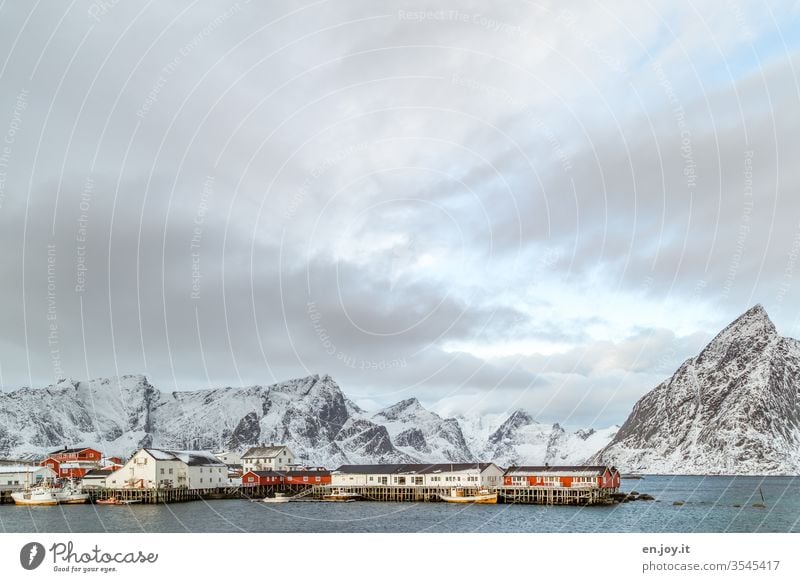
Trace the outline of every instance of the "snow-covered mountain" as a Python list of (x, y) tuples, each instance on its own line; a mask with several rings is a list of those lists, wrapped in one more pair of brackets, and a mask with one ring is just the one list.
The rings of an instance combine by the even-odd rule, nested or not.
[(763, 307), (756, 305), (730, 324), (705, 347), (699, 355), (684, 362), (671, 378), (662, 383), (637, 402), (631, 414), (610, 443), (595, 455), (592, 461), (614, 464), (624, 471), (681, 474), (800, 474), (800, 342), (779, 336)]
[(416, 398), (411, 398), (381, 410), (371, 416), (371, 420), (385, 427), (396, 447), (411, 456), (433, 462), (469, 462), (477, 460), (473, 452), (468, 447), (460, 425), (455, 418), (444, 419), (435, 413), (424, 408)]
[(347, 399), (332, 377), (316, 375), (268, 386), (168, 392), (159, 391), (143, 376), (127, 376), (78, 382), (66, 379), (44, 389), (25, 388), (0, 394), (0, 457), (17, 457), (28, 454), (42, 454), (62, 446), (86, 445), (98, 448), (109, 454), (128, 455), (140, 446), (242, 450), (257, 443), (287, 443), (304, 462), (332, 467), (347, 463), (388, 462), (468, 462), (487, 459), (502, 463), (580, 462), (611, 439), (607, 431), (568, 433), (559, 428), (536, 424), (526, 413), (517, 410), (509, 418), (496, 414), (480, 418), (444, 418), (422, 406), (416, 398), (405, 400), (376, 412), (366, 412)]
[(486, 422), (486, 418), (478, 418), (464, 424), (480, 427), (476, 432), (483, 433), (474, 442), (479, 458), (491, 459), (504, 466), (526, 464), (541, 464), (548, 463), (554, 465), (580, 464), (609, 442), (615, 435), (619, 427), (615, 426), (597, 431), (591, 429), (568, 432), (557, 423), (552, 425), (538, 423), (525, 410), (517, 409), (502, 422), (495, 425)]

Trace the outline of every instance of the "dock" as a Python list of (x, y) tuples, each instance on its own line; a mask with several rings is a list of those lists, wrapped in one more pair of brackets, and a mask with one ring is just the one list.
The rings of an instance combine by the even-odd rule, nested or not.
[[(92, 502), (113, 497), (123, 500), (146, 504), (176, 503), (203, 500), (230, 499), (259, 499), (281, 493), (309, 501), (318, 501), (339, 487), (310, 485), (233, 487), (191, 490), (183, 488), (143, 489), (133, 488), (121, 488), (117, 489), (99, 488), (86, 490)], [(495, 489), (498, 494), (498, 504), (560, 505), (608, 505), (618, 503), (613, 491), (594, 488), (499, 487)], [(447, 493), (449, 488), (439, 487), (357, 486), (344, 489), (360, 494), (364, 501), (395, 502), (441, 502), (440, 493)], [(10, 490), (1, 490), (0, 503), (13, 503)], [(479, 491), (466, 489), (468, 494)]]

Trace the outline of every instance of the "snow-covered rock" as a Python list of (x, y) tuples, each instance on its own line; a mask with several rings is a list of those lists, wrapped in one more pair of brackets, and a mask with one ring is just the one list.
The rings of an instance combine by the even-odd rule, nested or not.
[(472, 441), (477, 444), (482, 443), (481, 448), (475, 451), (482, 458), (491, 459), (502, 466), (527, 464), (540, 465), (547, 463), (553, 465), (580, 464), (609, 442), (619, 428), (616, 426), (596, 431), (592, 429), (569, 432), (556, 423), (552, 425), (539, 423), (527, 412), (518, 408), (500, 423), (496, 415), (494, 427), (487, 417), (465, 418), (463, 422), (467, 426), (477, 427), (482, 436)]
[(592, 461), (613, 464), (627, 472), (682, 474), (800, 474), (800, 348), (796, 340), (780, 336), (762, 306), (756, 305), (725, 328), (695, 357), (685, 361), (673, 375), (639, 400), (613, 440), (593, 457)]
[(460, 426), (456, 419), (444, 419), (435, 413), (424, 408), (416, 398), (411, 398), (381, 410), (371, 416), (371, 420), (385, 426), (396, 447), (411, 456), (433, 462), (471, 462), (476, 460), (466, 442)]
[(0, 456), (40, 455), (63, 446), (89, 445), (110, 454), (127, 456), (143, 445), (171, 449), (243, 450), (258, 443), (287, 443), (301, 462), (332, 467), (347, 463), (402, 462), (470, 462), (489, 459), (499, 463), (579, 463), (610, 440), (608, 432), (580, 431), (571, 434), (558, 427), (536, 423), (525, 411), (516, 411), (509, 417), (499, 414), (446, 419), (425, 408), (415, 397), (375, 412), (365, 412), (348, 399), (331, 377), (315, 375), (268, 386), (163, 392), (158, 390), (142, 375), (100, 379), (84, 382), (64, 380), (46, 388), (0, 392)]

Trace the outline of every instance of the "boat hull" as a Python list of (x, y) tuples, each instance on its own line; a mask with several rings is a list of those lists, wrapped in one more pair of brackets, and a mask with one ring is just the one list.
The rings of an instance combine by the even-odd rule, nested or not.
[(473, 504), (497, 504), (498, 497), (496, 493), (489, 494), (470, 496), (453, 496), (440, 494), (440, 498), (444, 501), (450, 503)]
[(89, 501), (89, 493), (55, 493), (55, 497), (60, 504), (83, 504)]
[(349, 502), (358, 500), (362, 499), (362, 496), (358, 494), (331, 494), (323, 496), (323, 500), (328, 501), (345, 502)]
[(24, 493), (12, 493), (11, 497), (16, 505), (31, 506), (51, 506), (58, 505), (58, 500), (53, 496), (48, 497), (42, 496), (31, 496), (27, 499)]

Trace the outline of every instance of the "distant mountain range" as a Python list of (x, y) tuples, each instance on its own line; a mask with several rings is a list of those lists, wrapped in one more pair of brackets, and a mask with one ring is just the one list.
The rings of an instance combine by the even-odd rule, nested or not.
[(374, 412), (364, 411), (347, 398), (331, 377), (316, 375), (268, 386), (188, 391), (160, 392), (141, 375), (80, 381), (64, 380), (45, 388), (0, 392), (0, 456), (13, 457), (42, 454), (65, 445), (85, 445), (99, 448), (108, 454), (128, 455), (141, 446), (181, 449), (245, 449), (254, 444), (271, 442), (288, 444), (303, 462), (333, 467), (346, 463), (431, 462), (471, 462), (489, 458), (503, 465), (515, 463), (579, 463), (609, 441), (617, 427), (600, 431), (587, 430), (570, 433), (558, 426), (536, 423), (528, 413), (518, 409), (507, 416), (444, 418), (422, 406), (415, 397)]
[(66, 379), (46, 388), (0, 392), (0, 458), (41, 454), (68, 444), (94, 446), (109, 454), (128, 455), (141, 446), (181, 449), (244, 449), (257, 443), (287, 443), (303, 462), (331, 467), (349, 463), (428, 462), (470, 462), (489, 459), (501, 465), (604, 463), (615, 465), (626, 472), (693, 474), (800, 474), (800, 342), (779, 336), (762, 306), (756, 306), (731, 323), (696, 356), (683, 363), (674, 375), (640, 399), (623, 426), (567, 432), (561, 426), (537, 423), (529, 413), (518, 408), (509, 414), (473, 415), (445, 419), (411, 398), (374, 412), (364, 411), (346, 397), (332, 377), (315, 375), (268, 386), (187, 391), (161, 392), (140, 375), (77, 382)]

